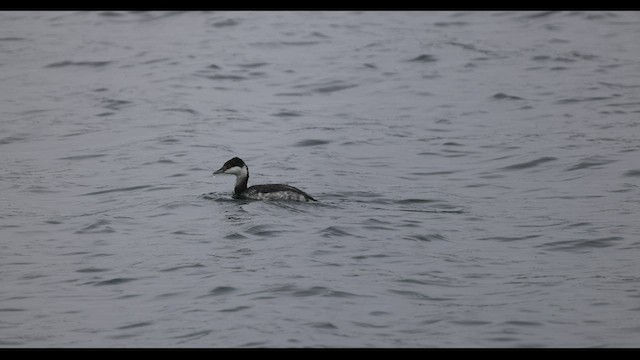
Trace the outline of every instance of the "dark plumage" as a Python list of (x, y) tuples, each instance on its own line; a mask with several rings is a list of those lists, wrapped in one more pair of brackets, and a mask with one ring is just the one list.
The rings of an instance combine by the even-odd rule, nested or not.
[(307, 201), (318, 201), (303, 191), (290, 185), (282, 184), (273, 184), (255, 185), (247, 188), (249, 173), (248, 166), (239, 157), (234, 157), (226, 162), (222, 167), (212, 174), (230, 174), (236, 176), (236, 183), (234, 189), (234, 195), (239, 198), (261, 200), (284, 200)]

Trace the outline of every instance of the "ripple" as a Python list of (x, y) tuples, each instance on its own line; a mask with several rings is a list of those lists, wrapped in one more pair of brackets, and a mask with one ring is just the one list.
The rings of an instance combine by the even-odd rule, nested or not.
[[(612, 97), (576, 97), (574, 98), (567, 98), (558, 100), (554, 103), (559, 104), (572, 104), (585, 102), (589, 102), (607, 100), (614, 98)], [(563, 70), (565, 68), (563, 68), (559, 70)]]
[(440, 200), (428, 199), (401, 199), (403, 200), (399, 200), (395, 201), (395, 203), (400, 204), (424, 204), (437, 202), (441, 202)]
[(171, 60), (172, 59), (167, 57), (163, 57), (161, 58), (157, 58), (149, 60), (143, 61), (142, 64), (147, 65), (159, 63), (167, 62)]
[(519, 241), (532, 239), (541, 237), (541, 235), (527, 235), (529, 236), (513, 237), (506, 237), (500, 236), (488, 237), (480, 238), (477, 240), (486, 240), (495, 241), (506, 242)]
[(433, 55), (427, 54), (422, 54), (418, 56), (407, 61), (412, 62), (430, 63), (435, 62), (439, 59)]
[(92, 67), (97, 68), (106, 66), (112, 63), (112, 61), (63, 61), (49, 64), (44, 67), (48, 68), (71, 67), (79, 66), (84, 67)]
[(640, 88), (640, 84), (627, 84), (617, 83), (605, 82), (601, 81), (599, 83), (608, 87), (616, 89), (633, 89)]
[(115, 192), (125, 192), (138, 190), (153, 187), (150, 185), (142, 185), (140, 186), (136, 186), (123, 188), (119, 188), (106, 190), (99, 191), (83, 194), (83, 196), (93, 195), (97, 195)]
[(348, 292), (328, 288), (323, 286), (301, 287), (294, 285), (288, 284), (286, 285), (278, 285), (267, 289), (249, 293), (242, 294), (243, 296), (252, 295), (262, 295), (255, 299), (268, 299), (284, 295), (294, 297), (313, 297), (313, 296), (342, 298), (369, 297), (365, 295), (360, 295)]
[(236, 312), (252, 308), (252, 306), (246, 306), (243, 305), (239, 306), (231, 308), (227, 308), (219, 310), (218, 312), (228, 313), (231, 312)]
[(333, 237), (338, 237), (353, 236), (353, 234), (352, 234), (340, 227), (336, 226), (330, 226), (320, 231), (321, 236), (326, 237), (332, 238)]
[(542, 157), (537, 159), (526, 162), (510, 165), (502, 168), (502, 170), (520, 170), (532, 168), (544, 163), (558, 160), (557, 158), (553, 157)]
[(211, 24), (211, 26), (218, 28), (230, 27), (239, 25), (240, 23), (240, 21), (233, 19), (224, 19)]
[(430, 242), (436, 240), (447, 240), (444, 236), (440, 234), (435, 233), (433, 234), (420, 234), (412, 235), (404, 237), (405, 239), (412, 240), (416, 240)]
[(495, 57), (498, 57), (499, 55), (497, 52), (490, 50), (478, 48), (475, 44), (462, 43), (455, 41), (449, 41), (445, 43), (447, 44), (462, 48), (462, 49), (474, 52), (478, 52), (483, 54), (488, 55)]
[(100, 219), (86, 226), (79, 230), (75, 231), (76, 234), (89, 234), (112, 233), (117, 232), (113, 228), (109, 226), (110, 222), (105, 219)]
[(508, 321), (504, 322), (505, 325), (522, 326), (526, 327), (539, 326), (543, 326), (543, 323), (542, 323), (535, 321), (511, 320), (513, 321)]
[(181, 112), (190, 114), (195, 115), (199, 114), (198, 113), (197, 111), (189, 108), (165, 108), (167, 109), (163, 109), (160, 111), (171, 112)]
[(413, 287), (413, 285), (425, 285), (430, 287), (434, 286), (451, 288), (458, 287), (463, 287), (458, 280), (449, 278), (441, 277), (433, 277), (428, 279), (424, 279), (424, 276), (421, 276), (421, 279), (409, 278), (404, 278), (396, 280), (397, 283), (409, 285)]
[(383, 325), (357, 321), (352, 321), (352, 325), (353, 324), (356, 326), (364, 328), (379, 329), (389, 328), (390, 326), (391, 325), (383, 324)]
[(352, 256), (351, 259), (358, 260), (363, 260), (371, 258), (375, 259), (386, 258), (390, 257), (390, 255), (386, 254), (375, 254), (371, 255), (360, 255)]
[(170, 159), (160, 159), (152, 161), (143, 163), (142, 165), (146, 165), (161, 164), (175, 164), (176, 162)]
[(524, 100), (523, 98), (516, 96), (509, 95), (504, 93), (495, 93), (491, 98), (495, 100)]
[(156, 296), (155, 299), (160, 300), (170, 298), (172, 298), (176, 296), (183, 295), (183, 292), (171, 292), (167, 293), (163, 293)]
[(27, 188), (29, 192), (37, 194), (48, 194), (61, 192), (58, 190), (53, 190), (49, 188), (42, 186), (41, 186), (32, 185)]
[(107, 156), (106, 154), (89, 154), (87, 155), (78, 155), (65, 157), (57, 158), (60, 160), (83, 160), (90, 159)]
[(299, 97), (312, 95), (310, 93), (306, 92), (284, 92), (282, 93), (276, 93), (275, 96), (284, 96)]
[(157, 139), (158, 142), (164, 144), (174, 144), (179, 143), (182, 141), (172, 136), (166, 136)]
[(205, 267), (205, 266), (199, 263), (194, 263), (196, 264), (189, 264), (176, 266), (160, 270), (162, 272), (171, 272), (187, 268), (201, 268)]
[(229, 286), (218, 286), (210, 291), (207, 295), (208, 296), (215, 296), (226, 295), (237, 291), (237, 288)]
[(535, 12), (520, 16), (521, 19), (534, 19), (545, 18), (549, 17), (553, 15), (559, 14), (559, 12), (557, 11), (543, 11), (541, 12)]
[(615, 162), (615, 160), (606, 159), (598, 156), (593, 157), (589, 157), (584, 159), (577, 164), (567, 169), (566, 171), (572, 171), (591, 168), (599, 168), (604, 165), (609, 164)]
[(453, 320), (449, 323), (460, 325), (469, 326), (479, 326), (488, 325), (492, 323), (490, 321), (474, 320)]
[(270, 64), (267, 62), (258, 62), (254, 63), (238, 64), (236, 66), (244, 68), (256, 68), (263, 67)]
[(621, 237), (613, 236), (615, 237), (607, 237), (595, 239), (589, 239), (567, 240), (552, 242), (538, 246), (538, 247), (556, 251), (563, 251), (578, 252), (591, 250), (599, 248), (605, 248), (613, 246), (625, 239)]
[(257, 225), (250, 228), (246, 230), (246, 232), (252, 235), (260, 237), (274, 237), (279, 235), (285, 231), (283, 230), (279, 230), (273, 229), (273, 225), (264, 224), (266, 225)]
[(353, 84), (335, 84), (337, 85), (333, 85), (318, 87), (314, 89), (313, 88), (313, 92), (320, 93), (331, 93), (356, 87), (359, 85)]
[(248, 238), (246, 236), (239, 233), (230, 233), (232, 234), (225, 235), (224, 238), (227, 239), (232, 239), (230, 240), (239, 239), (244, 239)]
[(325, 297), (348, 298), (356, 297), (360, 297), (363, 295), (359, 295), (348, 292), (343, 291), (333, 290), (329, 288), (321, 286), (314, 286), (314, 287), (299, 289), (291, 292), (291, 295), (295, 297), (320, 296)]
[(84, 268), (76, 270), (76, 272), (83, 273), (94, 273), (110, 271), (112, 269), (106, 268), (99, 268), (92, 267), (88, 268)]
[(330, 322), (313, 322), (305, 324), (313, 328), (321, 329), (334, 330), (338, 329), (338, 327), (332, 323)]
[(287, 46), (307, 46), (319, 44), (324, 43), (321, 41), (282, 41), (277, 44), (279, 44)]
[[(336, 80), (334, 81), (322, 82), (306, 84), (296, 85), (292, 88), (301, 89), (308, 89), (308, 92), (294, 93), (290, 93), (286, 95), (308, 95), (311, 93), (317, 93), (326, 94), (344, 90), (359, 86), (356, 84), (352, 84), (346, 83), (341, 80)], [(279, 95), (285, 95), (284, 93)]]
[(211, 331), (213, 330), (205, 330), (201, 331), (198, 331), (189, 333), (184, 335), (180, 335), (172, 337), (174, 339), (197, 339), (208, 335), (213, 332)]
[(226, 74), (228, 75), (219, 74), (216, 74), (212, 75), (208, 75), (204, 76), (205, 78), (213, 80), (226, 80), (239, 81), (248, 79), (247, 77), (238, 75), (234, 75)]
[(317, 146), (331, 143), (332, 142), (328, 140), (308, 139), (307, 140), (303, 140), (298, 142), (294, 144), (294, 146), (299, 147)]
[(441, 22), (437, 22), (433, 23), (434, 26), (441, 27), (461, 27), (469, 25), (469, 23), (468, 22), (458, 21), (445, 21)]
[(0, 312), (20, 312), (27, 311), (27, 309), (21, 308), (0, 308)]
[(116, 329), (120, 330), (124, 330), (129, 329), (143, 327), (148, 326), (153, 324), (155, 322), (149, 321), (144, 321), (146, 322), (141, 322), (133, 323), (131, 324), (118, 327)]
[(19, 37), (0, 37), (0, 41), (12, 42), (15, 41), (22, 41), (27, 40), (27, 38)]
[(545, 55), (536, 55), (531, 58), (531, 60), (536, 61), (546, 61), (551, 60), (551, 56)]
[(0, 145), (4, 145), (9, 144), (16, 142), (20, 142), (27, 139), (27, 137), (25, 136), (6, 136), (8, 137), (0, 138)]
[(279, 117), (299, 117), (303, 115), (299, 113), (292, 111), (280, 111), (280, 112), (272, 114), (272, 116)]
[(104, 107), (111, 110), (120, 110), (120, 109), (132, 104), (133, 102), (128, 100), (110, 99), (103, 99), (102, 102)]
[(414, 300), (438, 301), (441, 301), (452, 300), (452, 298), (438, 297), (433, 297), (417, 292), (413, 291), (401, 290), (388, 290), (389, 292), (400, 295), (409, 299)]
[(105, 286), (118, 285), (130, 282), (138, 279), (134, 278), (114, 278), (112, 279), (106, 280), (93, 283), (94, 286)]
[(459, 171), (438, 171), (434, 172), (416, 172), (410, 173), (410, 175), (423, 176), (430, 176), (445, 175), (449, 175), (457, 173)]

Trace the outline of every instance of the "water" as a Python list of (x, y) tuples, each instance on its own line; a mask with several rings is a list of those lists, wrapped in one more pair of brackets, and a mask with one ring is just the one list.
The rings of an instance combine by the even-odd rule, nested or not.
[[(640, 343), (640, 228), (638, 224), (640, 165), (640, 15), (636, 12), (96, 12), (0, 12), (0, 194), (0, 346), (15, 347), (634, 347)], [(233, 201), (233, 178), (210, 174), (234, 155), (243, 158), (251, 169), (250, 183), (290, 183), (319, 199), (318, 204)]]

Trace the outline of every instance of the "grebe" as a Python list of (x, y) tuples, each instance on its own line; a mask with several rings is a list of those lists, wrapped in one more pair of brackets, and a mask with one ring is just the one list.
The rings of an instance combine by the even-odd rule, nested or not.
[(228, 174), (236, 176), (236, 181), (234, 189), (234, 196), (243, 199), (266, 200), (282, 200), (305, 201), (318, 201), (303, 191), (294, 187), (284, 184), (273, 184), (255, 185), (247, 188), (249, 173), (247, 165), (239, 157), (234, 157), (228, 161), (219, 169), (212, 173), (213, 175), (220, 174)]

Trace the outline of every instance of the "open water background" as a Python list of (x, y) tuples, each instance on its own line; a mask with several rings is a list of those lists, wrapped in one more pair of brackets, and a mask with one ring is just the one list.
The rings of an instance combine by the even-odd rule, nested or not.
[[(0, 347), (636, 347), (640, 342), (640, 12), (131, 12), (0, 12)], [(245, 159), (251, 170), (250, 184), (287, 182), (308, 192), (320, 202), (311, 204), (236, 201), (230, 198), (234, 178), (210, 175), (233, 155)]]

